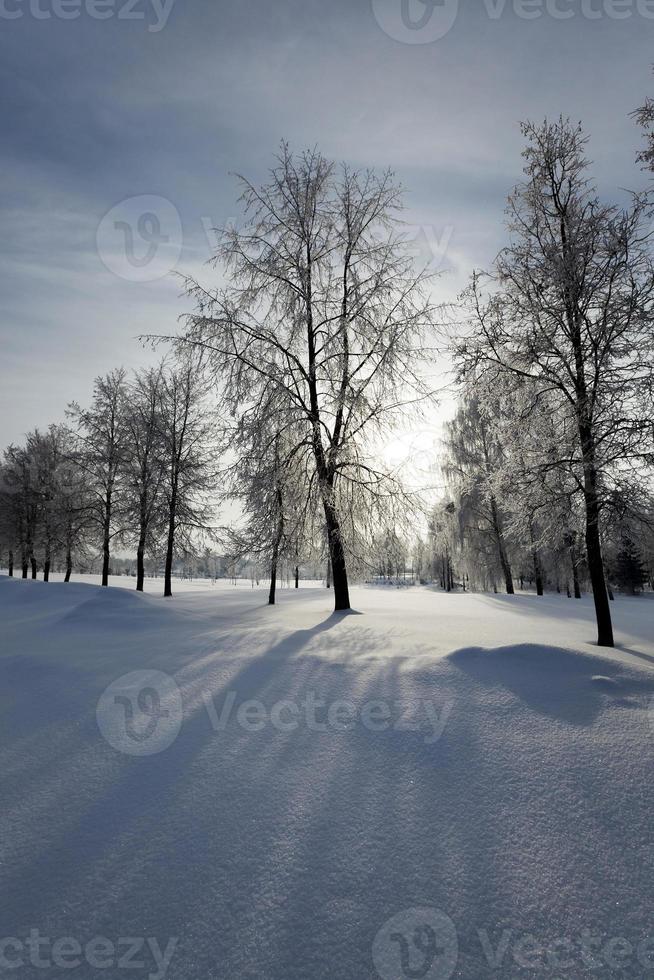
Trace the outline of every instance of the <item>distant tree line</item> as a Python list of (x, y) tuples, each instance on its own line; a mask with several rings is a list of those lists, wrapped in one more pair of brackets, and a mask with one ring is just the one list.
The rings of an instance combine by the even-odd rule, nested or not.
[(120, 368), (96, 379), (91, 405), (83, 407), (74, 402), (68, 407), (67, 422), (29, 433), (23, 446), (11, 445), (5, 450), (0, 468), (0, 539), (10, 575), (35, 578), (41, 569), (46, 583), (55, 564), (63, 567), (68, 582), (74, 566), (86, 563), (93, 552), (101, 556), (101, 584), (108, 585), (112, 550), (118, 547), (135, 549), (137, 566), (136, 589), (143, 591), (146, 553), (158, 556), (164, 569), (164, 595), (171, 595), (173, 561), (176, 555), (195, 548), (203, 533), (210, 531), (210, 493), (214, 485), (215, 456), (212, 414), (207, 398), (207, 385), (197, 364), (190, 359), (130, 373)]

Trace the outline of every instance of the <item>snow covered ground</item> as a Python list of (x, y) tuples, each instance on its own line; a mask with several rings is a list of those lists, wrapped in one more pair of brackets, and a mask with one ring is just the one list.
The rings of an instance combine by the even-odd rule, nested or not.
[(186, 583), (173, 600), (77, 582), (45, 584), (0, 578), (0, 746), (0, 977), (169, 977), (178, 980), (381, 980), (471, 978), (654, 976), (654, 619), (653, 599), (618, 599), (613, 607), (620, 649), (609, 653), (594, 646), (591, 602), (558, 597), (446, 595), (425, 589), (352, 589), (357, 614), (332, 616), (326, 589), (282, 590), (276, 608), (266, 607), (264, 590)]

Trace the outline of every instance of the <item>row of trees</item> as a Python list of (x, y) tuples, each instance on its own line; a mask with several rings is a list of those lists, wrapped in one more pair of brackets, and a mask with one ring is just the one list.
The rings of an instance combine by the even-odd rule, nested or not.
[(143, 590), (146, 551), (160, 555), (164, 570), (164, 592), (171, 595), (173, 558), (209, 526), (210, 516), (209, 496), (214, 484), (215, 457), (212, 414), (207, 399), (207, 385), (197, 361), (187, 359), (128, 374), (122, 368), (96, 379), (91, 406), (84, 408), (74, 402), (68, 408), (66, 424), (51, 425), (46, 432), (32, 431), (22, 446), (11, 445), (5, 452), (0, 471), (0, 541), (8, 560), (9, 575), (14, 575), (14, 564), (20, 566), (22, 576), (35, 578), (40, 567), (47, 582), (54, 562), (65, 565), (65, 580), (69, 581), (74, 563), (93, 551), (101, 554), (103, 586), (108, 584), (112, 547), (135, 549), (137, 558), (137, 590)]
[[(614, 645), (606, 569), (636, 585), (648, 576), (641, 555), (651, 549), (654, 509), (652, 490), (654, 394), (654, 266), (652, 252), (652, 202), (648, 194), (631, 194), (626, 208), (599, 201), (585, 156), (587, 139), (580, 127), (562, 118), (555, 123), (522, 126), (526, 141), (524, 179), (510, 195), (507, 208), (509, 241), (488, 273), (476, 273), (463, 299), (466, 325), (459, 329), (452, 348), (460, 392), (460, 410), (447, 428), (443, 466), (454, 507), (435, 521), (442, 536), (476, 559), (475, 575), (495, 579), (499, 570), (509, 593), (513, 592), (516, 563), (523, 577), (527, 561), (540, 594), (546, 573), (560, 583), (571, 575), (576, 595), (582, 568), (590, 579), (601, 645)], [(651, 104), (641, 111), (640, 120), (652, 119)], [(653, 162), (651, 146), (642, 158), (647, 165)]]
[[(93, 540), (101, 549), (106, 584), (112, 541), (136, 547), (140, 589), (146, 549), (164, 552), (167, 595), (175, 549), (210, 531), (209, 498), (237, 500), (242, 517), (219, 534), (230, 563), (246, 556), (270, 565), (270, 601), (274, 603), (277, 568), (328, 556), (336, 610), (349, 609), (348, 569), (399, 567), (397, 544), (415, 524), (420, 503), (380, 461), (380, 441), (401, 421), (430, 405), (431, 344), (439, 316), (429, 302), (428, 276), (416, 268), (401, 222), (402, 194), (392, 175), (336, 167), (315, 150), (295, 155), (284, 144), (267, 183), (259, 187), (242, 178), (243, 223), (222, 231), (214, 261), (227, 285), (219, 290), (189, 278), (184, 285), (194, 307), (180, 335), (151, 340), (173, 342), (176, 361), (128, 378), (122, 370), (97, 381), (92, 407), (70, 406), (68, 426), (30, 434), (26, 446), (7, 450), (2, 473), (1, 534), (11, 554), (18, 553), (24, 574), (40, 553), (46, 571), (54, 554), (65, 553), (68, 568), (80, 541)], [(488, 273), (476, 273), (462, 300), (463, 320), (450, 346), (460, 390), (460, 408), (446, 434), (443, 470), (449, 485), (448, 499), (432, 516), (429, 548), (440, 552), (442, 582), (453, 587), (455, 559), (466, 561), (465, 579), (495, 585), (499, 569), (508, 592), (529, 561), (538, 592), (548, 577), (563, 582), (569, 569), (575, 594), (587, 574), (594, 598), (600, 644), (613, 644), (606, 576), (606, 555), (623, 569), (639, 560), (634, 548), (652, 526), (653, 288), (650, 195), (632, 194), (626, 208), (600, 202), (590, 178), (583, 130), (562, 120), (525, 126), (524, 177), (507, 202), (509, 243)], [(654, 165), (654, 107), (648, 102), (637, 114), (650, 139), (641, 161)]]
[[(566, 487), (557, 468), (546, 472), (555, 458), (554, 445), (535, 440), (526, 466), (524, 456), (514, 456), (514, 446), (502, 426), (513, 427), (518, 419), (523, 435), (529, 431), (520, 415), (493, 418), (493, 399), (482, 399), (479, 388), (463, 401), (446, 431), (443, 463), (450, 495), (432, 511), (429, 537), (422, 550), (421, 575), (441, 580), (444, 589), (453, 589), (455, 581), (488, 591), (502, 588), (510, 594), (527, 583), (541, 596), (548, 587), (579, 598), (590, 579), (584, 539), (585, 517), (581, 489), (570, 480)], [(612, 598), (611, 586), (634, 594), (648, 581), (654, 589), (654, 501), (646, 494), (636, 493), (634, 486), (613, 486), (603, 499), (601, 514), (602, 548), (608, 595)]]

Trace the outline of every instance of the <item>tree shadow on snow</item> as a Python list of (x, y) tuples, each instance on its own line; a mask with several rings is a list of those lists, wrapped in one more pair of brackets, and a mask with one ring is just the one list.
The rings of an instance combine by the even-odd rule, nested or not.
[(646, 706), (647, 700), (654, 692), (654, 673), (649, 677), (641, 670), (632, 670), (608, 659), (562, 648), (537, 644), (519, 644), (489, 649), (478, 647), (463, 648), (450, 653), (446, 659), (456, 667), (478, 682), (489, 687), (502, 687), (514, 694), (526, 705), (544, 715), (577, 726), (590, 726), (600, 713), (608, 697), (613, 704), (629, 707)]

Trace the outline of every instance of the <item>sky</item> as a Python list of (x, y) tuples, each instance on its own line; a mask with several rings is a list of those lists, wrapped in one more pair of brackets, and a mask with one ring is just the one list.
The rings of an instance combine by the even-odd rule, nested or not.
[(0, 228), (0, 447), (21, 439), (28, 430), (62, 420), (69, 400), (89, 401), (94, 377), (120, 365), (132, 368), (158, 357), (138, 341), (139, 334), (175, 332), (179, 315), (191, 309), (175, 272), (192, 273), (211, 283), (212, 228), (238, 219), (236, 172), (262, 181), (282, 137), (297, 148), (318, 145), (327, 156), (361, 167), (392, 168), (406, 189), (406, 219), (419, 255), (442, 273), (434, 285), (436, 300), (455, 299), (473, 268), (488, 266), (502, 243), (505, 198), (521, 172), (519, 120), (565, 115), (582, 120), (591, 137), (589, 152), (602, 196), (613, 198), (646, 182), (634, 161), (641, 137), (629, 113), (653, 93), (654, 0), (411, 0), (0, 0)]

